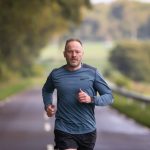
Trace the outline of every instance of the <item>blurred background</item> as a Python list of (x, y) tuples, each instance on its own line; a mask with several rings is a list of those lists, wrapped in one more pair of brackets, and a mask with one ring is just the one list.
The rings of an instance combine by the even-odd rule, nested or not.
[[(34, 87), (41, 89), (50, 71), (55, 68), (65, 64), (65, 60), (63, 57), (63, 50), (66, 39), (74, 37), (82, 40), (85, 51), (83, 62), (91, 65), (97, 67), (107, 80), (114, 93), (115, 101), (111, 107), (116, 110), (135, 120), (142, 125), (150, 129), (150, 55), (150, 0), (140, 0), (80, 0), (32, 0), (28, 1), (24, 0), (1, 0), (0, 3), (0, 104), (4, 103), (8, 97), (24, 90), (30, 89)], [(0, 114), (1, 123), (7, 115), (5, 117), (3, 110), (4, 108), (0, 107)], [(0, 125), (1, 129), (5, 126)]]

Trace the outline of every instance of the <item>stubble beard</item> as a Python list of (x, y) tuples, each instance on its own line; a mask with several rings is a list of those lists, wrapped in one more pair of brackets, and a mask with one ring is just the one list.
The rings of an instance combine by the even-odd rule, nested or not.
[(81, 61), (77, 62), (74, 63), (72, 62), (67, 62), (68, 67), (73, 68), (73, 69), (76, 68), (80, 67), (81, 63)]

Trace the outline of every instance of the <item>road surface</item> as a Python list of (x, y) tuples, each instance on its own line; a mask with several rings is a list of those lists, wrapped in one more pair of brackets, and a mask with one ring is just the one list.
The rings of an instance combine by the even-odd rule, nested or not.
[[(54, 117), (50, 119), (46, 116), (43, 107), (42, 99), (41, 94), (41, 89), (38, 87), (31, 89), (9, 98), (4, 102), (0, 102), (0, 150), (53, 150), (53, 133)], [(150, 150), (150, 130), (136, 123), (131, 119), (127, 118), (123, 115), (119, 114), (116, 110), (112, 109), (109, 107), (96, 107), (95, 113), (96, 111), (97, 129), (97, 140), (96, 145), (94, 150)]]

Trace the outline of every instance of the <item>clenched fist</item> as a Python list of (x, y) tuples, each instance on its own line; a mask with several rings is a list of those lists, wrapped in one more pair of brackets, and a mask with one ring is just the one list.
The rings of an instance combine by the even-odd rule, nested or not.
[(48, 118), (49, 117), (51, 117), (55, 114), (56, 110), (55, 105), (48, 105), (46, 110)]
[(80, 89), (80, 90), (77, 97), (78, 97), (79, 102), (84, 103), (91, 103), (91, 97), (85, 92)]

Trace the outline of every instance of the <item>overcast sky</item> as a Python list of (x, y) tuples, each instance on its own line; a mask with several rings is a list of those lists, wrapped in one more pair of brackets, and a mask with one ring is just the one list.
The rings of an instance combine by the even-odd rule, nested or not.
[[(105, 3), (109, 3), (113, 1), (116, 1), (114, 0), (91, 0), (91, 1), (93, 4), (102, 2)], [(136, 1), (146, 2), (150, 3), (150, 0), (135, 0)], [(134, 0), (133, 0), (133, 1), (134, 1)]]
[(101, 3), (99, 2), (108, 3), (114, 1), (112, 0), (91, 0), (92, 3)]

